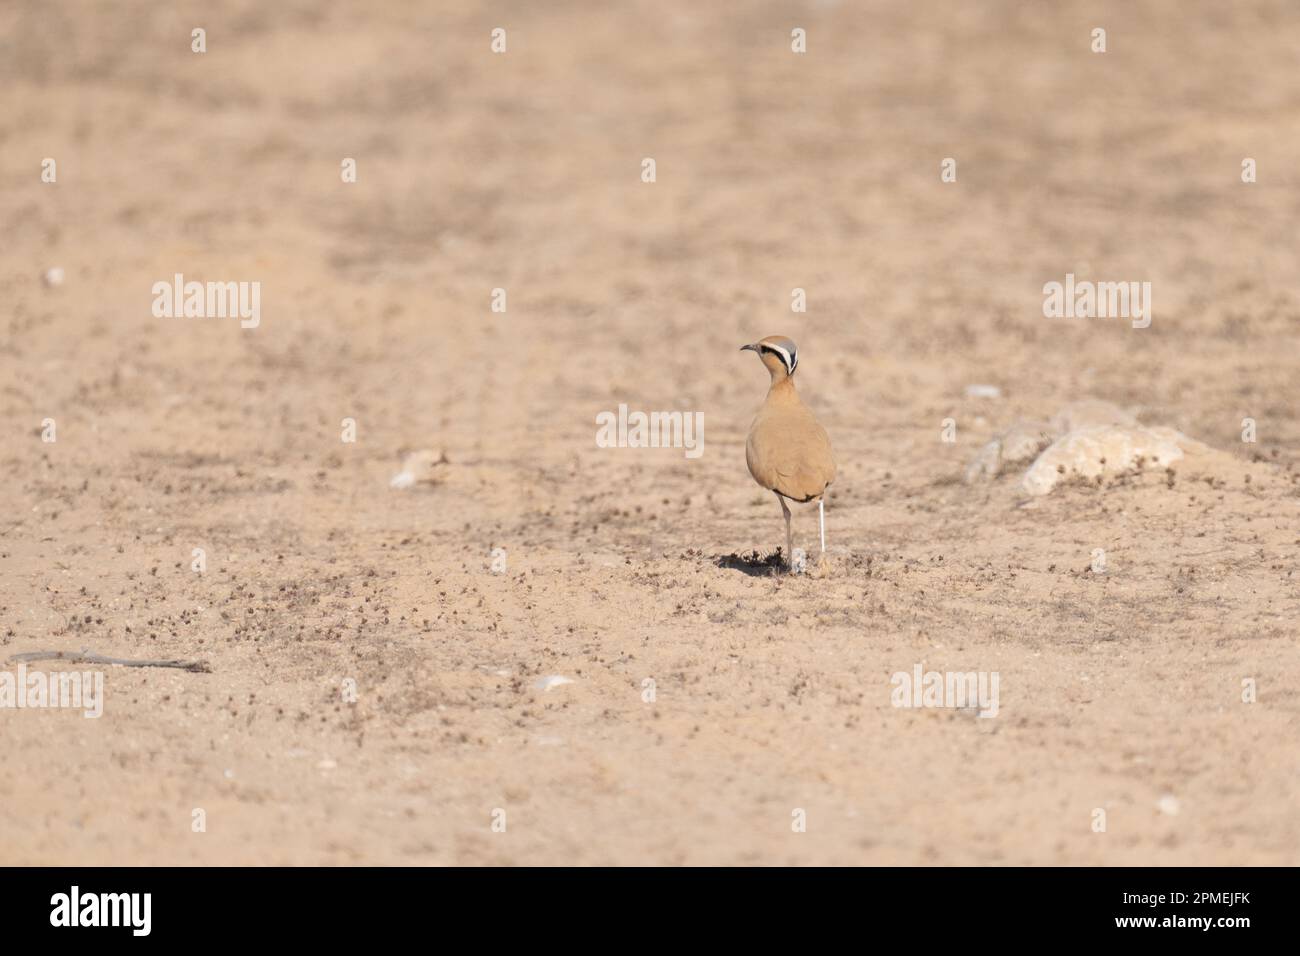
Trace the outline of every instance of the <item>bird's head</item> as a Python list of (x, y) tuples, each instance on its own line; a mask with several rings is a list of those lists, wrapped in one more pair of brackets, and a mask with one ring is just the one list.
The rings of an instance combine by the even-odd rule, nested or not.
[(742, 346), (740, 350), (751, 350), (756, 352), (769, 371), (773, 382), (792, 376), (797, 368), (798, 358), (795, 343), (787, 337), (777, 335), (766, 337), (755, 343)]

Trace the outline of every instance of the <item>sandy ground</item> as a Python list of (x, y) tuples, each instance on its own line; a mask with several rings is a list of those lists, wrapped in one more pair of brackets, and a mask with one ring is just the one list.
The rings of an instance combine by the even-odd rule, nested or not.
[[(1300, 864), (1298, 649), (1300, 210), (1300, 11), (1293, 3), (888, 3), (248, 3), (10, 3), (0, 9), (0, 218), (5, 223), (0, 348), (0, 656), (50, 649), (210, 661), (212, 673), (106, 667), (103, 717), (65, 709), (0, 709), (0, 863), (245, 864)], [(1104, 398), (1218, 449), (1200, 462), (1024, 497), (1013, 474), (967, 486), (963, 466), (1002, 427), (1082, 398)], [(744, 343), (779, 332), (800, 344), (799, 387), (833, 439), (840, 471), (828, 509), (829, 564), (802, 577), (777, 576), (763, 559), (785, 541), (778, 504), (747, 475), (743, 439), (768, 381)], [(1153, 283), (1153, 323), (1042, 317), (1043, 284), (1066, 276)], [(261, 322), (153, 317), (151, 285), (173, 277), (261, 282)], [(999, 674), (999, 714), (891, 707), (891, 674), (915, 668)], [(595, 415), (619, 407), (703, 412), (706, 450), (597, 448)], [(444, 449), (437, 483), (389, 489), (404, 449)], [(815, 549), (815, 513), (802, 509), (797, 544)], [(997, 385), (1001, 398), (966, 398), (969, 384)], [(1108, 52), (1089, 51), (1094, 26), (1108, 29)], [(808, 53), (790, 52), (792, 28), (808, 30)], [(192, 28), (207, 29), (207, 53), (190, 52)], [(1257, 160), (1258, 183), (1241, 182), (1242, 158)], [(507, 53), (489, 50), (495, 26), (507, 28)], [(957, 182), (939, 181), (943, 158), (957, 159)], [(57, 183), (40, 182), (44, 157), (57, 160)], [(490, 311), (492, 289), (507, 289), (507, 312)], [(357, 160), (358, 182), (341, 182), (343, 158)]]

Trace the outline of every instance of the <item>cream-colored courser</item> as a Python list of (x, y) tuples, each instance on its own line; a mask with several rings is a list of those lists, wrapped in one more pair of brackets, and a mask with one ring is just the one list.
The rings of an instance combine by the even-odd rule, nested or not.
[(769, 372), (771, 384), (766, 397), (754, 420), (747, 439), (746, 454), (749, 471), (758, 484), (776, 494), (783, 510), (787, 533), (786, 559), (788, 567), (793, 568), (791, 513), (785, 499), (801, 502), (818, 501), (822, 557), (825, 553), (824, 494), (835, 478), (836, 467), (827, 433), (800, 399), (794, 385), (793, 376), (798, 364), (798, 356), (794, 342), (783, 336), (770, 336), (740, 349), (755, 351)]

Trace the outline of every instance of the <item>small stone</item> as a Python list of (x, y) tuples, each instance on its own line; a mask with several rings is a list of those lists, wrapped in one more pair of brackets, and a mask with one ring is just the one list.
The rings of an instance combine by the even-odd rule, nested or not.
[(421, 482), (435, 483), (440, 479), (440, 467), (449, 463), (445, 452), (440, 450), (422, 449), (406, 455), (402, 464), (402, 470), (390, 480), (390, 487), (397, 489), (407, 489)]
[(544, 692), (548, 692), (555, 687), (567, 684), (575, 683), (570, 679), (560, 675), (550, 675), (541, 678), (534, 682), (534, 687), (538, 690)]

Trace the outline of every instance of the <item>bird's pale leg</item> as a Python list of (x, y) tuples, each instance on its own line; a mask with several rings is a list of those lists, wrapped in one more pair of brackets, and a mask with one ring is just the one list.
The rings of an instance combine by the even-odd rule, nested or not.
[(787, 566), (790, 570), (793, 570), (793, 550), (792, 541), (791, 512), (786, 503), (785, 499), (778, 494), (777, 496), (782, 507), (786, 525), (787, 533), (787, 546), (786, 550)]
[(824, 497), (819, 500), (819, 518), (821, 542), (821, 554), (823, 559), (826, 551), (825, 538), (824, 503)]

